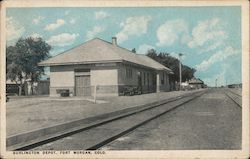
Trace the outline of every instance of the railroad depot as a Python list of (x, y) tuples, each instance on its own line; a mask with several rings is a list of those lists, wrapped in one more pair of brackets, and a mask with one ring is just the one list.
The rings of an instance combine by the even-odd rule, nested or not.
[(188, 81), (190, 88), (191, 89), (197, 89), (204, 88), (205, 87), (204, 83), (201, 79), (193, 78), (192, 79)]
[(170, 83), (169, 76), (173, 74), (172, 70), (166, 67), (145, 55), (137, 54), (130, 51), (117, 45), (117, 40), (114, 36), (111, 43), (98, 38), (93, 39), (49, 59), (39, 63), (39, 66), (45, 66), (50, 67), (50, 96), (59, 96), (62, 91), (68, 91), (71, 96), (90, 96), (97, 91), (97, 96), (115, 96), (124, 95), (129, 90), (134, 89), (140, 93), (146, 93), (168, 91), (170, 90)]

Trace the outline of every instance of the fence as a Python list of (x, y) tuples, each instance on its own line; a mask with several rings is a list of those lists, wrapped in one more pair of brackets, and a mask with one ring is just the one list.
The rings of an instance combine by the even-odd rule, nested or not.
[[(17, 84), (6, 84), (6, 94), (11, 95), (18, 95), (19, 93), (19, 86), (21, 85)], [(22, 95), (26, 94), (24, 93), (24, 89), (22, 89)]]
[[(37, 83), (36, 81), (33, 85), (29, 82), (27, 82), (23, 85), (22, 90), (22, 94), (20, 95), (47, 95), (49, 94), (49, 90), (50, 82), (48, 81), (38, 81)], [(19, 88), (20, 84), (6, 84), (6, 93), (9, 95), (18, 95), (19, 93)]]

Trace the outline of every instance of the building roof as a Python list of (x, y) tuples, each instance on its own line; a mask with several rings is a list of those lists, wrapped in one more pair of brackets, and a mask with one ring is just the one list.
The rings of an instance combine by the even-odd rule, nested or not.
[(172, 72), (172, 70), (166, 67), (154, 60), (144, 55), (135, 54), (129, 50), (113, 44), (111, 43), (98, 38), (95, 38), (67, 51), (64, 52), (47, 60), (43, 61), (39, 63), (39, 66), (49, 66), (62, 65), (83, 64), (100, 63), (119, 62), (123, 62), (127, 61), (132, 63), (137, 64), (148, 67), (158, 70), (165, 70), (169, 72)]
[(195, 78), (193, 78), (187, 83), (192, 84), (203, 84), (204, 82), (202, 80)]

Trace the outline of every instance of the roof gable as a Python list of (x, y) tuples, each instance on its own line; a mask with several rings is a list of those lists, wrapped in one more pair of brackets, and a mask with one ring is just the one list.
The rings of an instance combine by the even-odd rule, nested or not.
[(104, 61), (121, 60), (121, 59), (117, 53), (114, 53), (114, 51), (112, 51), (112, 47), (108, 47), (108, 45), (112, 45), (112, 44), (96, 38), (78, 46), (64, 52), (47, 60), (40, 63), (40, 65), (48, 65), (59, 64), (74, 63), (89, 62), (96, 61), (100, 61), (100, 60)]
[(39, 63), (40, 66), (62, 65), (73, 64), (84, 64), (88, 63), (105, 62), (118, 62), (127, 61), (144, 66), (153, 68), (159, 70), (164, 70), (171, 71), (170, 69), (166, 67), (152, 59), (144, 55), (142, 55), (136, 54), (124, 48), (118, 46), (111, 43), (98, 38), (95, 38), (80, 45), (64, 52), (45, 61)]

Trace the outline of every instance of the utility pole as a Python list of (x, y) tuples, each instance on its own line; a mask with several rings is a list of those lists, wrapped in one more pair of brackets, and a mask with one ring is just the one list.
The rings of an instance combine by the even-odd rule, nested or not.
[(217, 81), (218, 79), (216, 77), (215, 82), (215, 86), (217, 89)]
[(180, 90), (181, 90), (182, 76), (182, 71), (181, 60), (181, 56), (183, 56), (183, 54), (181, 53), (179, 53), (179, 80)]

